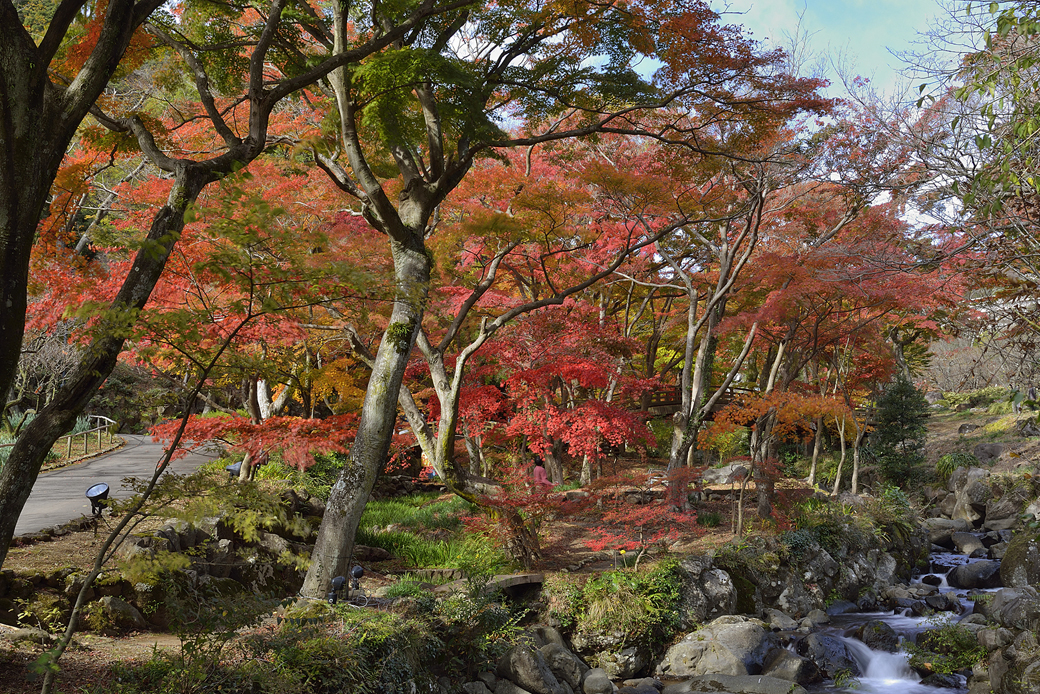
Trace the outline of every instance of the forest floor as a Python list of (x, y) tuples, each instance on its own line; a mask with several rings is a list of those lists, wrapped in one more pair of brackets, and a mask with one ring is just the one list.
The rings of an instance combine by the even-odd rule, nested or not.
[[(131, 661), (144, 662), (152, 658), (156, 649), (177, 653), (181, 642), (174, 634), (145, 632), (109, 637), (83, 633), (77, 634), (71, 647), (62, 657), (57, 691), (70, 694), (90, 694), (96, 690), (96, 684), (110, 682), (113, 664)], [(583, 544), (595, 522), (589, 517), (559, 517), (541, 528), (542, 558), (534, 570), (546, 572), (574, 569), (587, 572), (607, 570), (614, 566), (614, 555), (609, 552), (594, 552)], [(85, 570), (91, 566), (105, 534), (86, 530), (67, 534), (49, 541), (10, 549), (3, 568), (23, 575), (48, 574), (64, 567), (81, 567)], [(28, 674), (27, 665), (43, 651), (41, 646), (9, 646), (3, 634), (11, 629), (0, 624), (0, 694), (28, 694), (40, 691), (40, 682)], [(718, 528), (694, 526), (690, 532), (682, 533), (670, 546), (670, 552), (679, 554), (706, 553), (732, 539), (730, 520), (732, 505), (728, 500), (702, 502), (698, 510), (702, 513), (716, 512), (723, 520)], [(396, 580), (395, 576), (378, 572), (392, 570), (397, 562), (388, 562), (366, 572), (364, 583), (369, 593)], [(653, 460), (619, 460), (615, 470), (661, 469), (667, 461)], [(655, 561), (652, 554), (644, 562)]]
[[(959, 451), (971, 452), (979, 443), (1002, 443), (1005, 449), (989, 466), (994, 473), (1012, 472), (1024, 468), (1031, 471), (1040, 466), (1040, 438), (1026, 438), (1014, 434), (1014, 422), (1030, 415), (1002, 415), (968, 411), (957, 413), (940, 413), (930, 418), (927, 450), (928, 462), (933, 463), (943, 454)], [(113, 664), (128, 661), (148, 661), (157, 649), (177, 653), (181, 642), (175, 635), (162, 633), (135, 633), (114, 637), (80, 633), (63, 658), (57, 693), (88, 694), (97, 690), (97, 684), (110, 682)], [(594, 520), (563, 516), (542, 527), (543, 558), (536, 570), (550, 572), (572, 569), (579, 564), (581, 571), (601, 571), (613, 567), (614, 557), (609, 553), (592, 551), (584, 544)], [(3, 568), (23, 573), (48, 573), (63, 567), (90, 567), (102, 538), (87, 530), (68, 534), (50, 541), (11, 549)], [(720, 499), (701, 503), (699, 513), (718, 513), (722, 521), (716, 528), (693, 527), (670, 546), (670, 551), (677, 554), (707, 553), (732, 539), (731, 523), (732, 502)], [(0, 691), (4, 694), (28, 694), (39, 691), (40, 683), (28, 676), (26, 666), (42, 651), (41, 647), (10, 646), (3, 635), (7, 628), (0, 624)], [(366, 574), (366, 588), (369, 592), (396, 579), (374, 571)], [(663, 461), (622, 461), (618, 465), (631, 468), (648, 466), (653, 469), (663, 468)], [(979, 429), (966, 434), (957, 433), (964, 423), (979, 425)]]
[[(926, 450), (926, 458), (929, 464), (935, 464), (942, 455), (957, 452), (972, 453), (978, 444), (989, 443), (1001, 444), (1004, 448), (998, 457), (985, 465), (994, 474), (1022, 471), (1032, 471), (1040, 465), (1040, 437), (1024, 437), (1015, 432), (1016, 423), (1029, 418), (1037, 419), (1037, 412), (1025, 411), (1019, 414), (992, 414), (982, 410), (968, 410), (963, 412), (941, 412), (932, 415), (927, 421), (928, 435)], [(967, 433), (959, 433), (960, 428), (965, 424), (979, 427)]]

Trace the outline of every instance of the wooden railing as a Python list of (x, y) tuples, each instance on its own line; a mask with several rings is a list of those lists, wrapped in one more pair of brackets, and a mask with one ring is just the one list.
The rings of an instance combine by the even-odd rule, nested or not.
[[(61, 439), (66, 439), (66, 458), (72, 458), (74, 440), (78, 437), (82, 437), (82, 447), (83, 455), (88, 454), (90, 435), (96, 435), (96, 446), (99, 451), (102, 445), (102, 433), (110, 429), (116, 422), (110, 418), (100, 415), (89, 415), (89, 422), (97, 424), (87, 431), (64, 435), (59, 438), (55, 445), (56, 449), (60, 444)], [(0, 448), (13, 447), (14, 443), (9, 444), (0, 444)], [(111, 442), (111, 434), (109, 434), (109, 439)]]
[[(647, 403), (647, 410), (657, 410), (660, 415), (664, 410), (676, 411), (681, 404), (681, 394), (678, 386), (664, 386), (650, 393)], [(754, 392), (750, 389), (731, 385), (722, 395), (712, 408), (712, 413), (716, 412), (732, 402), (738, 396), (745, 393)], [(641, 403), (635, 401), (634, 405), (637, 409)]]

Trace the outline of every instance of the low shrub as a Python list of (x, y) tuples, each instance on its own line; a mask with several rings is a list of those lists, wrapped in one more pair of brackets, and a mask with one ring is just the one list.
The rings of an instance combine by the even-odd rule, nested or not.
[(872, 545), (872, 537), (877, 534), (877, 528), (871, 515), (867, 513), (861, 513), (856, 507), (815, 497), (810, 498), (793, 505), (789, 516), (795, 530), (805, 531), (824, 549), (836, 559), (840, 559)]
[(591, 578), (580, 576), (558, 576), (548, 579), (543, 589), (543, 597), (549, 615), (567, 630), (593, 632), (600, 630), (619, 631), (625, 633), (629, 642), (642, 644), (654, 648), (668, 641), (679, 626), (678, 604), (681, 597), (682, 578), (677, 561), (665, 561), (646, 571), (608, 571)]
[(910, 655), (910, 666), (917, 668), (925, 667), (937, 673), (948, 674), (961, 670), (969, 669), (986, 657), (986, 650), (978, 642), (974, 634), (965, 627), (948, 620), (944, 621), (940, 620), (937, 626), (920, 633), (914, 643), (904, 642), (904, 648)]
[(971, 408), (986, 407), (996, 402), (1008, 402), (1012, 394), (1010, 389), (1002, 387), (992, 386), (965, 392), (945, 392), (939, 403), (950, 409), (955, 409), (959, 406), (966, 405)]
[(979, 461), (973, 454), (966, 452), (954, 452), (943, 455), (939, 458), (936, 464), (936, 474), (940, 480), (945, 484), (957, 468), (968, 466), (970, 467), (979, 465)]
[(722, 523), (722, 515), (718, 512), (709, 512), (697, 515), (697, 523), (700, 525), (711, 528), (716, 528)]

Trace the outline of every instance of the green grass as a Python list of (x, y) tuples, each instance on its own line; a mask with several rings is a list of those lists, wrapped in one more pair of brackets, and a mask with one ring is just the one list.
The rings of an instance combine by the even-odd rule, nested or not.
[[(438, 501), (438, 494), (420, 494), (411, 496), (371, 502), (367, 505), (355, 537), (355, 543), (382, 548), (416, 568), (470, 568), (474, 557), (486, 557), (495, 566), (503, 566), (507, 563), (503, 554), (491, 546), (490, 541), (483, 536), (463, 534), (461, 517), (476, 512), (477, 508), (457, 496)], [(438, 533), (438, 538), (427, 537), (431, 533)]]
[(496, 550), (492, 550), (488, 540), (480, 536), (454, 537), (446, 539), (430, 539), (415, 533), (406, 531), (380, 531), (364, 527), (360, 527), (355, 537), (355, 543), (382, 548), (416, 568), (467, 568), (472, 557), (477, 554), (490, 552), (500, 557), (500, 564), (505, 565), (505, 558)]
[(422, 494), (412, 496), (371, 502), (367, 505), (360, 524), (362, 528), (375, 529), (384, 528), (390, 525), (419, 530), (442, 530), (457, 531), (461, 526), (461, 516), (475, 513), (475, 507), (459, 497), (452, 497), (443, 501), (437, 501), (438, 494)]

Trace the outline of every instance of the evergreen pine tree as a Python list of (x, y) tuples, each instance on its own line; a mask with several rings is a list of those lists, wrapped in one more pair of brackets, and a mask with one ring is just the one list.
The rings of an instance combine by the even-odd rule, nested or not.
[(929, 407), (922, 393), (908, 380), (900, 374), (886, 389), (878, 401), (875, 432), (871, 435), (872, 445), (879, 464), (882, 476), (888, 481), (898, 486), (903, 486), (918, 476), (924, 459), (924, 449), (927, 432), (925, 422), (929, 414)]

